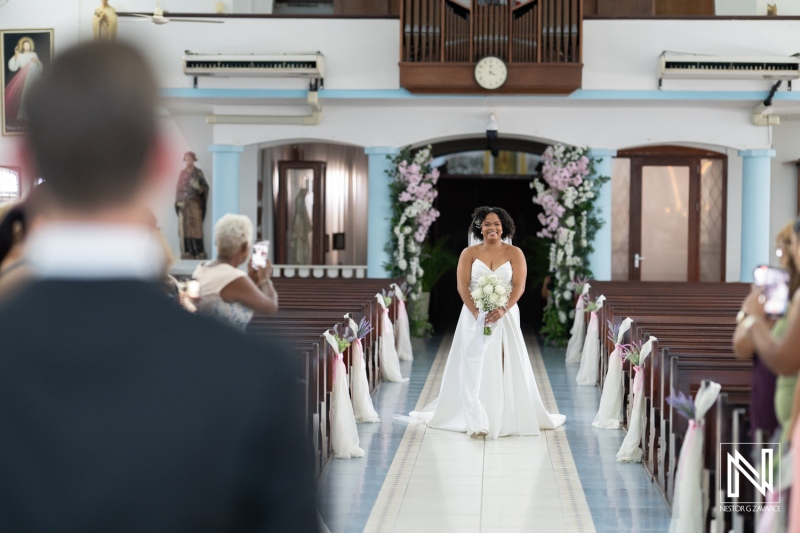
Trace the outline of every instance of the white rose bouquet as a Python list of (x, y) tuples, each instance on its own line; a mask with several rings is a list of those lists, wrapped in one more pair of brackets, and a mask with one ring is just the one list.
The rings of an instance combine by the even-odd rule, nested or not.
[[(507, 306), (512, 288), (510, 284), (502, 281), (495, 275), (485, 275), (478, 278), (478, 286), (471, 292), (471, 296), (476, 306), (479, 310), (487, 313), (499, 308)], [(483, 333), (488, 336), (491, 335), (491, 327), (485, 325)]]

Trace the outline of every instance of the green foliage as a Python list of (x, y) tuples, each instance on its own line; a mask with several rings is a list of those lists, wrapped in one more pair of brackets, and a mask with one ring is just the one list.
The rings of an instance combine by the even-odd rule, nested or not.
[(456, 267), (458, 263), (458, 257), (445, 247), (449, 237), (445, 237), (437, 240), (435, 244), (431, 245), (427, 242), (423, 244), (421, 263), (424, 273), (422, 277), (422, 292), (430, 292), (439, 280), (448, 272)]

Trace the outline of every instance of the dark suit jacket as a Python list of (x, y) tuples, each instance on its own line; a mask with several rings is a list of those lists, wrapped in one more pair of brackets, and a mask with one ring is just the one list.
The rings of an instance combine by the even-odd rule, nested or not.
[(159, 285), (133, 280), (110, 281), (40, 281), (29, 286), (0, 306), (0, 532), (223, 532), (234, 531), (317, 532), (312, 453), (305, 427), (298, 368), (288, 354), (277, 346), (263, 345), (214, 320), (190, 315), (164, 297)]

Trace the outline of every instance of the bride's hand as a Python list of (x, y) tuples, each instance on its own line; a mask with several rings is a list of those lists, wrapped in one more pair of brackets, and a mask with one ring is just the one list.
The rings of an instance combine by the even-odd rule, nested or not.
[(506, 313), (506, 309), (502, 308), (499, 308), (494, 310), (487, 314), (485, 321), (486, 325), (492, 324), (500, 320)]

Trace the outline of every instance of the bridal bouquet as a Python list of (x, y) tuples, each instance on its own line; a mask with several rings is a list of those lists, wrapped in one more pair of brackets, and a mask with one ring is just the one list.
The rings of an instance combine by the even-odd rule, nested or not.
[[(507, 306), (512, 288), (510, 284), (502, 281), (495, 275), (485, 275), (478, 278), (478, 285), (471, 295), (473, 301), (478, 309), (488, 313), (498, 308)], [(491, 336), (491, 327), (485, 325), (484, 330), (484, 335)]]

